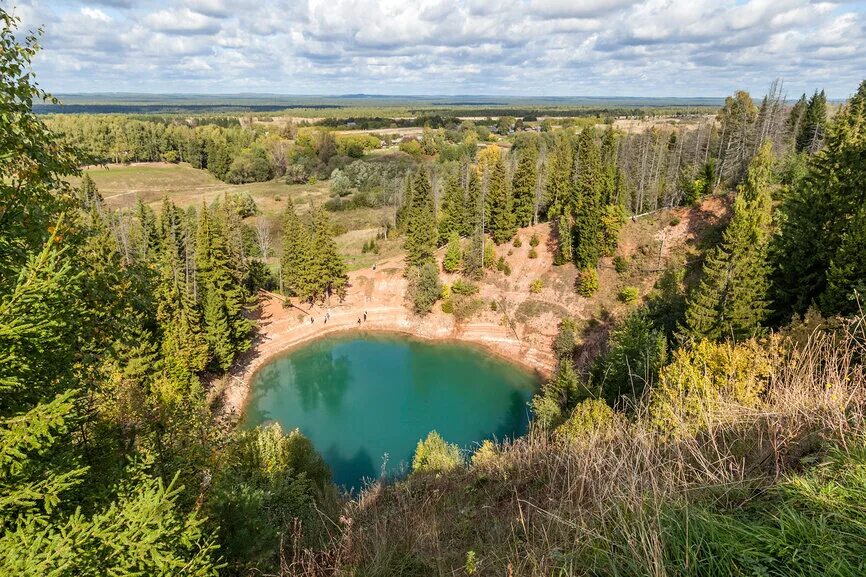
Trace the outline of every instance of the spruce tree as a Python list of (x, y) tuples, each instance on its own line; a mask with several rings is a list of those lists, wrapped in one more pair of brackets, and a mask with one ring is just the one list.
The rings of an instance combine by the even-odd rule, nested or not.
[(307, 283), (311, 275), (310, 271), (313, 264), (311, 241), (309, 232), (302, 223), (295, 211), (292, 201), (288, 198), (283, 217), (282, 255), (280, 261), (283, 294), (297, 296), (308, 295)]
[(448, 273), (452, 273), (456, 272), (460, 269), (462, 257), (462, 252), (460, 243), (460, 239), (456, 231), (451, 231), (446, 247), (442, 266), (444, 271)]
[(826, 96), (823, 90), (819, 93), (817, 90), (809, 100), (804, 113), (802, 122), (800, 124), (796, 139), (796, 148), (797, 152), (808, 152), (812, 154), (816, 153), (823, 139), (824, 135), (827, 118), (827, 107)]
[(501, 244), (513, 238), (515, 232), (514, 215), (511, 196), (506, 178), (504, 162), (501, 153), (489, 168), (490, 172), (488, 183), (487, 201), (489, 206), (489, 218), (487, 222), (487, 228), (496, 244)]
[(686, 312), (686, 324), (690, 337), (715, 339), (732, 338), (739, 340), (750, 337), (759, 332), (768, 312), (768, 279), (769, 267), (766, 254), (772, 205), (769, 189), (773, 158), (771, 145), (768, 141), (760, 150), (750, 164), (744, 183), (740, 188), (734, 203), (733, 216), (724, 233), (722, 242), (707, 255), (703, 268), (703, 276), (695, 292), (689, 299)]
[(574, 220), (574, 240), (573, 255), (575, 264), (579, 269), (592, 268), (596, 266), (605, 246), (604, 231), (602, 225), (602, 200), (603, 176), (598, 148), (591, 130), (586, 128), (581, 134), (578, 141), (578, 173), (574, 188), (577, 201)]
[(437, 242), (438, 232), (436, 223), (434, 202), (430, 180), (427, 171), (423, 169), (418, 171), (413, 182), (411, 198), (411, 204), (408, 208), (406, 237), (404, 244), (407, 253), (406, 262), (414, 267), (432, 261)]
[(520, 159), (513, 175), (512, 184), (513, 207), (516, 227), (528, 227), (532, 222), (536, 197), (536, 190), (538, 175), (538, 151), (537, 146), (533, 143), (522, 149)]
[(341, 300), (345, 297), (348, 280), (346, 273), (346, 266), (333, 239), (330, 225), (326, 211), (320, 207), (313, 210), (311, 216), (313, 264), (310, 268), (314, 275), (310, 283), (313, 288), (310, 297), (324, 299), (336, 294)]
[(574, 156), (570, 138), (565, 132), (559, 132), (555, 136), (552, 148), (549, 154), (549, 166), (546, 189), (546, 198), (548, 205), (548, 217), (552, 220), (562, 215), (570, 213), (574, 206), (573, 184)]
[(446, 182), (445, 189), (440, 208), (439, 233), (439, 244), (443, 244), (448, 241), (453, 231), (460, 235), (466, 227), (465, 222), (466, 218), (465, 216), (466, 208), (463, 189), (460, 183), (458, 175), (454, 174), (449, 177)]
[[(827, 289), (827, 274), (835, 258), (840, 263), (849, 259), (836, 257), (847, 234), (850, 240), (857, 237), (857, 231), (848, 232), (856, 222), (855, 216), (866, 202), (866, 190), (861, 184), (866, 181), (866, 164), (863, 153), (866, 136), (866, 80), (855, 95), (827, 127), (823, 149), (811, 158), (807, 175), (785, 198), (781, 208), (782, 215), (780, 233), (775, 237), (772, 248), (774, 305), (780, 321), (784, 321), (792, 314), (803, 315), (812, 304), (821, 304), (825, 313), (834, 313), (838, 299), (834, 296), (823, 301), (822, 296)], [(841, 289), (839, 273), (834, 273), (836, 286), (834, 293), (838, 295)]]
[(465, 216), (463, 226), (462, 235), (470, 237), (478, 233), (482, 225), (482, 215), (483, 207), (481, 201), (481, 180), (476, 168), (471, 167), (467, 169), (467, 176), (464, 184), (465, 188), (464, 196), (465, 200)]
[(561, 214), (555, 222), (555, 231), (557, 242), (557, 248), (554, 254), (553, 263), (556, 265), (561, 265), (573, 261), (574, 256), (573, 247), (573, 236), (572, 222), (569, 216)]

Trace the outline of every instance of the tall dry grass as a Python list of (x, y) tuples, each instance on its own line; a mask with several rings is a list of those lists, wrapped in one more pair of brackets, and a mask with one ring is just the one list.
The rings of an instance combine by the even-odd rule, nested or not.
[[(864, 325), (862, 317), (835, 334), (815, 332), (804, 346), (794, 349), (774, 341), (779, 351), (763, 399), (757, 407), (723, 403), (704, 413), (700, 432), (686, 436), (654, 427), (643, 402), (634, 420), (617, 419), (609, 427), (579, 439), (565, 440), (538, 430), (500, 446), (496, 452), (459, 471), (437, 475), (415, 475), (393, 485), (373, 484), (344, 510), (344, 532), (329, 552), (305, 553), (308, 562), (299, 561), (286, 574), (423, 575), (651, 575), (690, 574), (682, 567), (671, 570), (671, 548), (689, 546), (672, 538), (670, 510), (698, 506), (706, 510), (734, 511), (759, 498), (769, 489), (820, 459), (829, 446), (846, 449), (862, 440), (866, 418), (866, 379), (861, 361), (866, 357)], [(677, 527), (676, 534), (688, 534), (688, 527)]]

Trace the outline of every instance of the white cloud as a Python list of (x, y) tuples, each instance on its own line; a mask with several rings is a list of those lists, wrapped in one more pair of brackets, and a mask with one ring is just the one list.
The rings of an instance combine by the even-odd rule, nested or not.
[(45, 24), (44, 50), (35, 65), (43, 85), (54, 92), (116, 90), (235, 92), (257, 89), (272, 92), (340, 93), (344, 92), (563, 95), (723, 95), (742, 87), (759, 93), (774, 78), (783, 74), (791, 93), (822, 87), (838, 98), (852, 93), (866, 71), (866, 15), (858, 3), (781, 0), (524, 0), (506, 3), (496, 0), (159, 0), (18, 0), (17, 12), (29, 28)]

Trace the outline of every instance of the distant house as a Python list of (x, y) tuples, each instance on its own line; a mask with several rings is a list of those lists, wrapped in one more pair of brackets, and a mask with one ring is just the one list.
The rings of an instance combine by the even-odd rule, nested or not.
[(357, 126), (357, 123), (354, 121), (349, 121), (345, 123), (348, 128), (353, 128)]

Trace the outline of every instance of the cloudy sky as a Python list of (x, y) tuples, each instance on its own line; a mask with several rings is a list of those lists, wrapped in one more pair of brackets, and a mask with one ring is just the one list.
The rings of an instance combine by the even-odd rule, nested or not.
[(27, 28), (45, 26), (44, 49), (33, 66), (43, 87), (55, 93), (106, 91), (212, 93), (267, 92), (289, 94), (433, 94), (637, 96), (721, 96), (741, 87), (761, 94), (775, 76), (784, 79), (789, 96), (823, 86), (832, 98), (849, 96), (866, 75), (866, 1), (816, 2), (805, 0), (516, 0), (509, 2), (477, 0), (0, 0), (0, 4), (16, 13)]

